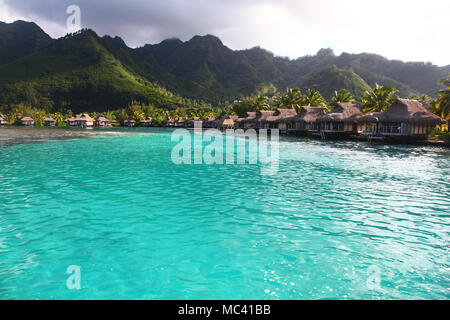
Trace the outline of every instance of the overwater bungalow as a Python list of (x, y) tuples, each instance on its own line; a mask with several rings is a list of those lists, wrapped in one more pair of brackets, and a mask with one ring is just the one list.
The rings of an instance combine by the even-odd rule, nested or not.
[(247, 112), (247, 117), (242, 119), (238, 119), (241, 121), (237, 121), (238, 127), (242, 129), (256, 129), (257, 127), (257, 113), (255, 112)]
[(217, 123), (216, 118), (212, 117), (210, 117), (205, 121), (203, 123), (203, 127), (206, 128), (215, 128), (217, 127)]
[(374, 112), (362, 116), (358, 118), (359, 128), (359, 133), (363, 135), (372, 136), (377, 135), (378, 129), (378, 123), (381, 112)]
[(296, 116), (297, 114), (296, 110), (294, 108), (288, 109), (282, 109), (280, 108), (275, 111), (272, 115), (267, 118), (265, 123), (266, 129), (280, 129), (281, 132), (285, 133), (286, 131), (286, 124), (285, 122), (281, 122), (282, 120)]
[(237, 120), (239, 118), (235, 116), (223, 116), (216, 120), (217, 125), (216, 127), (221, 130), (232, 129), (234, 129), (235, 125), (235, 120)]
[(51, 127), (56, 125), (56, 120), (50, 117), (48, 117), (44, 119), (44, 126), (48, 126)]
[(21, 124), (24, 126), (33, 126), (34, 124), (34, 119), (33, 119), (30, 117), (23, 117), (21, 120)]
[(297, 115), (289, 117), (279, 119), (279, 128), (282, 133), (295, 134), (303, 134), (307, 132), (317, 133), (319, 130), (319, 125), (317, 119), (321, 117), (325, 114), (323, 109), (318, 107), (301, 107), (299, 112)]
[(80, 114), (76, 116), (75, 120), (76, 126), (83, 128), (92, 127), (94, 126), (94, 119), (89, 116), (89, 114), (85, 114)]
[(151, 127), (152, 125), (152, 121), (153, 121), (152, 117), (149, 117), (145, 119), (146, 120), (141, 121), (142, 126), (145, 127)]
[(134, 119), (128, 118), (124, 120), (124, 126), (129, 127), (134, 127), (136, 125), (136, 121)]
[(101, 115), (100, 115), (95, 118), (95, 126), (98, 127), (110, 127), (112, 126), (112, 122), (108, 119)]
[(175, 121), (174, 126), (177, 127), (185, 127), (186, 123), (186, 122), (184, 117), (180, 117)]
[(402, 99), (397, 99), (387, 110), (381, 113), (375, 113), (363, 116), (358, 120), (364, 127), (364, 133), (373, 137), (410, 137), (423, 138), (427, 136), (430, 130), (438, 125), (445, 124), (445, 120), (427, 110), (422, 103), (416, 100)]
[(187, 127), (190, 128), (194, 128), (196, 122), (202, 122), (202, 120), (198, 117), (193, 117), (192, 119), (187, 122)]
[(359, 124), (358, 120), (362, 113), (360, 109), (357, 105), (348, 103), (338, 103), (331, 112), (320, 117), (316, 120), (319, 124), (319, 131), (323, 138), (327, 135), (341, 136), (346, 135), (357, 134), (359, 130), (358, 124)]
[(169, 119), (164, 120), (162, 124), (163, 127), (173, 127), (175, 123), (175, 120), (171, 118), (167, 118)]
[(244, 128), (243, 127), (243, 120), (244, 122), (245, 118), (238, 118), (235, 122), (235, 127), (233, 128), (238, 129)]
[(67, 119), (66, 120), (66, 125), (69, 127), (75, 127), (76, 125), (76, 119), (75, 117), (71, 117)]
[(258, 112), (258, 116), (256, 120), (256, 129), (269, 129), (271, 124), (275, 118), (274, 115), (275, 115), (275, 111), (272, 111), (262, 110)]
[(0, 114), (0, 126), (2, 125), (6, 125), (7, 123), (7, 119), (5, 115)]
[(92, 127), (94, 126), (94, 119), (93, 119), (87, 114), (80, 114), (75, 117), (68, 118), (66, 121), (66, 125), (70, 127), (79, 127), (83, 128)]

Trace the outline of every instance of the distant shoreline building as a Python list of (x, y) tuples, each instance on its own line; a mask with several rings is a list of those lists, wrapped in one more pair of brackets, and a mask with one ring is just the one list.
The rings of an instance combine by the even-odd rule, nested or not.
[(48, 117), (44, 119), (44, 126), (46, 126), (51, 127), (56, 125), (56, 120), (50, 117)]
[(21, 120), (21, 124), (24, 126), (34, 126), (34, 119), (33, 119), (30, 117), (23, 117)]

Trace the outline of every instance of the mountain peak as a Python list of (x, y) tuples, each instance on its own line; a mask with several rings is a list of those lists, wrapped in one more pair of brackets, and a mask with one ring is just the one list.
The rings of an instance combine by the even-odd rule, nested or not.
[(316, 55), (319, 56), (335, 56), (334, 51), (330, 48), (323, 48), (319, 50)]
[(123, 48), (127, 48), (128, 47), (125, 42), (121, 37), (115, 36), (114, 38), (108, 35), (106, 35), (102, 38), (106, 41), (111, 45), (112, 45), (116, 47)]
[(195, 43), (212, 44), (216, 45), (223, 46), (223, 44), (221, 40), (217, 37), (213, 35), (207, 34), (208, 35), (201, 36), (197, 35), (192, 38), (187, 42), (191, 43)]

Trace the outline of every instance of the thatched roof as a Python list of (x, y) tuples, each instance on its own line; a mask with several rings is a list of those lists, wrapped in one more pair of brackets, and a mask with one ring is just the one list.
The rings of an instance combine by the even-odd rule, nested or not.
[(234, 120), (235, 116), (223, 116), (216, 120), (217, 125), (220, 126), (234, 126)]
[(33, 121), (35, 120), (30, 117), (29, 117), (26, 116), (22, 118), (21, 121)]
[(44, 122), (56, 122), (56, 120), (50, 117), (46, 117), (48, 118), (44, 118)]
[(322, 108), (316, 107), (301, 107), (300, 113), (294, 116), (289, 117), (285, 118), (279, 120), (279, 122), (314, 122), (320, 117), (324, 115), (324, 112)]
[(379, 121), (379, 117), (381, 114), (381, 112), (374, 112), (362, 116), (358, 118), (358, 122), (363, 123), (375, 123)]
[(185, 118), (183, 117), (179, 117), (176, 121), (179, 123), (184, 123), (185, 122)]
[(95, 120), (89, 116), (89, 115), (85, 113), (86, 114), (76, 115), (75, 120), (80, 120), (89, 122), (93, 122)]
[(143, 123), (151, 123), (152, 121), (152, 117), (148, 117), (147, 119), (140, 121)]
[(424, 107), (422, 103), (416, 100), (402, 99), (397, 99), (392, 106), (382, 113), (377, 117), (380, 122), (402, 122), (419, 123), (438, 124), (442, 124), (446, 122), (438, 116), (430, 112)]
[(255, 112), (247, 112), (247, 117), (240, 120), (242, 121), (239, 122), (255, 122), (257, 118), (257, 113)]
[(297, 115), (297, 113), (295, 109), (291, 108), (292, 109), (277, 109), (277, 110), (273, 115), (266, 119), (270, 122), (275, 121), (279, 121), (283, 119), (293, 117)]
[(338, 103), (331, 112), (318, 118), (317, 121), (320, 122), (334, 121), (337, 122), (352, 122), (352, 123), (356, 122), (362, 113), (360, 109), (357, 105), (348, 103)]
[(110, 120), (109, 120), (103, 116), (100, 115), (95, 118), (97, 122), (98, 121), (105, 122), (110, 122)]
[(127, 118), (129, 119), (124, 120), (124, 123), (133, 123), (137, 122), (133, 119)]
[(273, 116), (274, 116), (275, 112), (276, 111), (270, 111), (262, 110), (258, 112), (261, 114), (257, 117), (257, 121), (259, 122), (263, 122), (270, 121)]

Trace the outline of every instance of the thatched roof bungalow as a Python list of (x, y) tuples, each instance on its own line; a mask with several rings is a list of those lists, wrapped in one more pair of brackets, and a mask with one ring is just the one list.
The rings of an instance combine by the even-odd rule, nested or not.
[(217, 126), (218, 129), (222, 130), (229, 129), (233, 129), (235, 126), (235, 120), (237, 120), (239, 118), (235, 116), (223, 116), (216, 120)]
[(110, 127), (112, 126), (112, 122), (108, 119), (101, 115), (100, 115), (95, 118), (95, 126), (100, 127)]
[(204, 125), (203, 123), (204, 128), (216, 128), (217, 126), (216, 118), (212, 117), (209, 117), (205, 122), (204, 120)]
[(297, 114), (296, 110), (292, 108), (288, 109), (283, 109), (281, 108), (276, 110), (273, 114), (266, 118), (264, 122), (261, 123), (265, 129), (279, 129), (283, 132), (286, 132), (287, 127), (285, 122), (281, 122), (281, 120), (293, 117), (297, 115)]
[(77, 125), (76, 123), (76, 119), (75, 117), (71, 117), (67, 119), (66, 120), (66, 125), (69, 127), (73, 127)]
[(33, 126), (34, 124), (34, 119), (33, 119), (30, 117), (29, 117), (26, 116), (21, 119), (21, 124), (24, 126)]
[(260, 110), (258, 113), (258, 116), (256, 120), (257, 125), (257, 129), (269, 129), (270, 125), (271, 122), (275, 119), (277, 118), (273, 115), (275, 115), (275, 111)]
[(285, 129), (289, 133), (303, 133), (307, 131), (314, 132), (319, 131), (319, 125), (316, 121), (321, 117), (325, 115), (325, 114), (323, 109), (318, 107), (301, 107), (300, 111), (297, 115), (278, 120), (280, 124), (279, 123), (279, 127)]
[(359, 119), (360, 122), (365, 124), (370, 123), (376, 124), (374, 131), (377, 135), (384, 136), (414, 136), (419, 137), (427, 135), (429, 130), (438, 125), (444, 124), (445, 120), (427, 110), (422, 103), (416, 100), (404, 99), (397, 99), (387, 110), (381, 113), (375, 113), (364, 116)]
[(237, 120), (237, 127), (244, 129), (256, 128), (257, 126), (257, 113), (255, 112), (247, 112), (247, 116), (246, 118), (242, 118)]
[(136, 125), (136, 121), (134, 119), (128, 118), (124, 120), (124, 126), (129, 127), (134, 127)]
[(171, 118), (167, 118), (169, 119), (164, 120), (162, 124), (165, 127), (173, 127), (175, 123), (175, 120)]
[(86, 114), (80, 114), (75, 116), (77, 117), (68, 119), (69, 125), (72, 126), (76, 126), (84, 128), (89, 127), (93, 127), (94, 125), (94, 119), (89, 116), (89, 115), (85, 113)]
[(152, 117), (150, 117), (146, 118), (147, 119), (141, 121), (142, 126), (145, 127), (151, 127), (152, 125), (153, 120)]
[(44, 117), (44, 126), (55, 126), (56, 124), (56, 120), (50, 117), (46, 117), (45, 119)]
[(360, 133), (364, 135), (374, 135), (377, 133), (378, 127), (379, 115), (380, 117), (381, 112), (374, 112), (362, 116), (358, 118)]
[(186, 122), (184, 117), (180, 117), (175, 121), (174, 126), (177, 127), (185, 127), (186, 123)]
[(317, 121), (320, 125), (319, 126), (320, 132), (327, 133), (339, 133), (350, 134), (358, 132), (358, 120), (362, 113), (360, 109), (357, 105), (348, 103), (338, 103), (333, 109), (330, 113), (324, 115), (318, 118)]
[(187, 126), (189, 128), (194, 128), (196, 122), (200, 122), (203, 123), (201, 119), (198, 117), (193, 117), (192, 119), (188, 121)]

